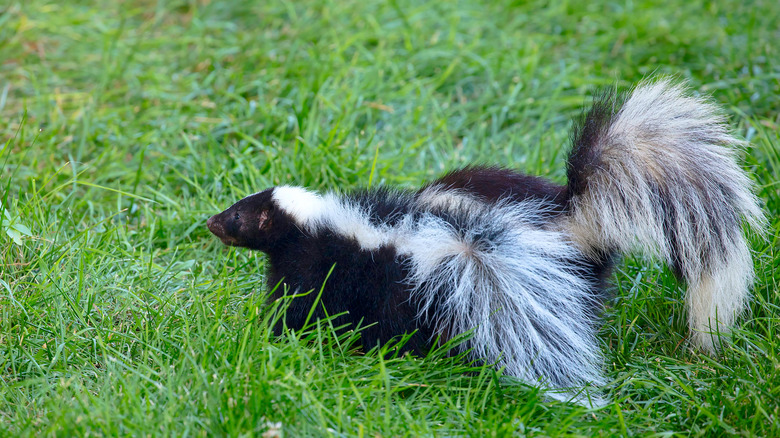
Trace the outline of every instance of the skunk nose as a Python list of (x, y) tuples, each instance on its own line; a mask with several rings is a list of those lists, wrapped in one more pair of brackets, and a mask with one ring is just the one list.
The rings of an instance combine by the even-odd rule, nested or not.
[(218, 236), (222, 236), (222, 229), (219, 225), (216, 219), (218, 215), (214, 215), (207, 220), (207, 226), (210, 231), (214, 234)]

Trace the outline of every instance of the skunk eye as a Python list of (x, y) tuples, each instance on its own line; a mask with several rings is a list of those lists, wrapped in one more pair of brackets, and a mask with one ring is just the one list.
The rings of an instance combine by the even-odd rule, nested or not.
[(236, 212), (233, 219), (235, 220), (233, 221), (238, 221), (240, 218), (240, 214), (237, 212)]

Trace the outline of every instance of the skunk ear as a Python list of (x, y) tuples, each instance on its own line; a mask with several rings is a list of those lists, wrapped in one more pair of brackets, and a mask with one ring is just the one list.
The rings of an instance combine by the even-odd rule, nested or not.
[(259, 215), (258, 222), (258, 227), (260, 231), (266, 232), (270, 230), (273, 225), (272, 223), (270, 209), (271, 211), (272, 207), (262, 210)]

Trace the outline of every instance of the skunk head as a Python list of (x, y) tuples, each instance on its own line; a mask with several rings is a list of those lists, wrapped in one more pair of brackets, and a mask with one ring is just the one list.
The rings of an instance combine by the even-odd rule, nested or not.
[(291, 221), (287, 214), (279, 207), (274, 197), (275, 188), (271, 188), (242, 199), (224, 211), (211, 217), (207, 222), (207, 226), (212, 233), (221, 239), (224, 244), (231, 246), (236, 246), (268, 252), (274, 248), (279, 240), (284, 238), (291, 230)]
[(208, 229), (227, 245), (244, 247), (269, 253), (275, 250), (284, 251), (286, 245), (293, 244), (296, 238), (316, 230), (317, 225), (328, 212), (327, 203), (318, 195), (298, 187), (277, 186), (249, 196), (242, 199), (223, 212), (213, 216), (207, 222)]

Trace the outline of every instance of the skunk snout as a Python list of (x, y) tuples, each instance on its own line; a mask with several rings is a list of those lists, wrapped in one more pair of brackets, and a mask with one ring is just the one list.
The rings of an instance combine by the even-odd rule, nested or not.
[(239, 246), (239, 242), (235, 237), (228, 234), (225, 229), (224, 222), (219, 216), (222, 214), (218, 214), (213, 216), (207, 220), (207, 226), (209, 230), (223, 242), (223, 244), (230, 246)]
[(208, 229), (215, 235), (220, 238), (224, 236), (224, 230), (223, 228), (217, 219), (218, 215), (214, 215), (208, 219), (207, 224)]

